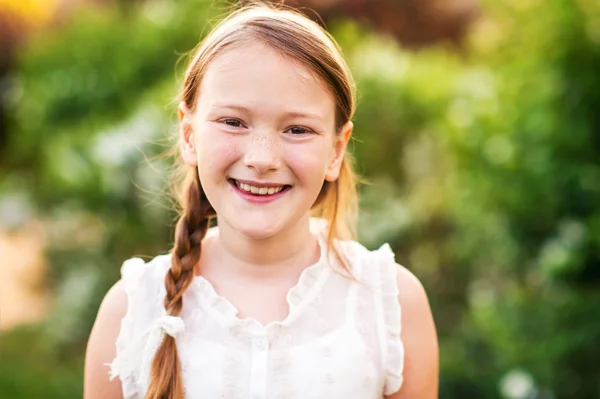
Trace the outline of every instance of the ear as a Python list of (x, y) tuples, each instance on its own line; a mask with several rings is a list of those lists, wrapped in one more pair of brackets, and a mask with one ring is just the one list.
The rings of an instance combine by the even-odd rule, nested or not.
[(340, 171), (348, 143), (352, 133), (353, 127), (352, 121), (348, 121), (342, 126), (342, 130), (336, 137), (334, 145), (334, 156), (326, 171), (325, 180), (332, 182), (336, 180), (339, 176)]
[(178, 107), (179, 129), (179, 134), (180, 138), (179, 143), (180, 151), (184, 162), (188, 165), (193, 166), (197, 166), (198, 162), (194, 139), (194, 136), (191, 123), (192, 114), (183, 100)]

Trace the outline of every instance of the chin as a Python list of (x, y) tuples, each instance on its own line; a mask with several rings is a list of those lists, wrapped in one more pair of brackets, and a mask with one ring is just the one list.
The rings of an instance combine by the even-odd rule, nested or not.
[(237, 231), (250, 238), (259, 240), (262, 239), (266, 239), (274, 236), (282, 230), (283, 226), (278, 222), (257, 221), (253, 222), (248, 220), (247, 222), (241, 223), (234, 226)]

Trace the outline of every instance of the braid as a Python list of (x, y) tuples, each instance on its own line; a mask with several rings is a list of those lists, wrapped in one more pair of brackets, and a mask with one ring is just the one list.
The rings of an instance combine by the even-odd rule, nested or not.
[[(168, 315), (178, 316), (182, 308), (182, 296), (191, 283), (194, 275), (194, 268), (200, 259), (201, 243), (208, 229), (210, 217), (214, 216), (214, 212), (201, 186), (197, 170), (193, 168), (193, 173), (185, 191), (185, 195), (183, 203), (183, 214), (178, 221), (175, 232), (175, 243), (172, 253), (172, 260), (171, 267), (165, 277), (166, 295), (164, 299), (164, 306)], [(149, 387), (145, 399), (182, 399), (184, 395), (181, 373), (181, 369), (175, 339), (166, 334), (161, 344), (157, 350), (152, 363)]]
[(172, 265), (165, 278), (165, 284), (167, 293), (164, 300), (165, 309), (169, 315), (178, 316), (181, 310), (183, 294), (191, 282), (194, 274), (194, 267), (200, 258), (201, 242), (205, 235), (208, 228), (209, 214), (212, 209), (205, 195), (200, 183), (197, 171), (195, 171), (194, 178), (188, 187), (186, 200), (184, 204), (184, 213), (178, 221), (175, 232), (175, 245), (172, 252)]

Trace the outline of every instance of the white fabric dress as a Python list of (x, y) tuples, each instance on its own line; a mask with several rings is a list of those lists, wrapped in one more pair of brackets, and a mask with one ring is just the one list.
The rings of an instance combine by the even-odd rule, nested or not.
[(387, 244), (372, 252), (356, 242), (338, 242), (340, 248), (350, 262), (355, 281), (343, 275), (332, 258), (327, 262), (325, 239), (319, 236), (321, 255), (320, 260), (303, 271), (298, 282), (287, 294), (289, 313), (285, 320), (264, 326), (253, 319), (240, 319), (234, 306), (225, 298), (219, 295), (204, 277), (197, 275), (184, 295), (181, 316), (172, 323), (164, 319), (163, 301), (165, 294), (164, 277), (170, 265), (170, 255), (161, 255), (146, 263), (138, 258), (129, 259), (122, 265), (121, 272), (129, 303), (116, 344), (117, 356), (111, 364), (110, 376), (120, 378), (125, 399), (142, 398), (147, 388), (151, 361), (162, 337), (159, 323), (166, 330), (175, 329), (186, 399), (285, 399), (289, 398), (300, 399), (379, 399), (401, 389), (404, 353), (400, 335), (400, 306), (398, 302), (397, 269), (393, 253)]

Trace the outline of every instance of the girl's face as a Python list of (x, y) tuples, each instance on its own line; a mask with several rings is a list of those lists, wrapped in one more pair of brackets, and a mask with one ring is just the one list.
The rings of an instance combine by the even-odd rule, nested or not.
[(197, 166), (201, 183), (208, 198), (217, 213), (219, 225), (225, 224), (247, 236), (258, 239), (271, 237), (299, 223), (308, 216), (325, 180), (333, 181), (337, 179), (346, 145), (352, 131), (352, 123), (348, 122), (337, 136), (335, 130), (335, 105), (333, 97), (326, 87), (305, 68), (285, 58), (262, 44), (253, 44), (222, 53), (211, 62), (202, 80), (195, 111), (193, 113), (182, 103), (179, 109), (182, 156), (187, 165)]

